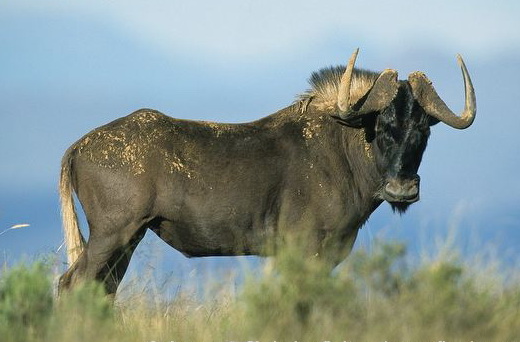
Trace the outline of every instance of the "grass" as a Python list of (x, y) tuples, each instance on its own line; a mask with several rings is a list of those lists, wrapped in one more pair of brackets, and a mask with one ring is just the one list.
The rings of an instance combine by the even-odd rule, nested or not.
[(201, 299), (181, 291), (171, 302), (159, 297), (152, 298), (136, 292), (114, 306), (106, 300), (99, 284), (86, 284), (58, 300), (54, 299), (51, 267), (41, 262), (4, 269), (0, 276), (0, 339), (5, 342), (16, 341), (119, 341), (179, 341), (395, 341), (520, 341), (520, 284), (516, 270), (499, 270), (491, 265), (463, 262), (452, 254), (416, 261), (409, 259), (404, 245), (396, 243), (387, 244), (377, 243), (370, 253), (362, 250), (354, 253), (342, 267), (329, 274), (319, 258), (305, 256), (296, 248), (289, 246), (282, 249), (277, 258), (267, 263), (261, 274), (248, 274), (243, 286), (237, 294), (220, 293), (212, 298)]

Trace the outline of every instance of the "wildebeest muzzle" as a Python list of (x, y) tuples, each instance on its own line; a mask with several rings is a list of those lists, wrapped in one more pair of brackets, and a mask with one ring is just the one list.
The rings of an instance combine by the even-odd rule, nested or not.
[(419, 201), (419, 191), (420, 177), (417, 175), (413, 175), (415, 176), (404, 178), (389, 178), (384, 186), (382, 193), (383, 199), (391, 203), (413, 203)]

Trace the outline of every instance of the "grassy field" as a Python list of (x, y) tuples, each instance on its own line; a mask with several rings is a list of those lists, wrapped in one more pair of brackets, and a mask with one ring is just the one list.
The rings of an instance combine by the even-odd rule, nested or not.
[(318, 258), (302, 256), (297, 248), (283, 248), (277, 259), (266, 264), (262, 272), (250, 273), (237, 293), (219, 293), (212, 298), (198, 299), (192, 294), (180, 292), (170, 303), (159, 296), (136, 294), (127, 295), (114, 306), (106, 300), (100, 287), (95, 284), (86, 284), (58, 300), (54, 299), (52, 263), (40, 262), (1, 270), (0, 280), (0, 341), (50, 341), (54, 342), (107, 341), (165, 342), (230, 341), (332, 341), (520, 341), (520, 284), (517, 270), (500, 270), (492, 263), (460, 261), (453, 253), (442, 253), (438, 256), (417, 261), (408, 257), (405, 246), (396, 243), (388, 244), (378, 243), (370, 252), (360, 251), (353, 254), (345, 264), (331, 275), (327, 273)]

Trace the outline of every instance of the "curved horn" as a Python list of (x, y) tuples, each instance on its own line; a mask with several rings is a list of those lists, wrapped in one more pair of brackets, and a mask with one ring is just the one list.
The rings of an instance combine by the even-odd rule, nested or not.
[(461, 68), (464, 80), (465, 92), (465, 104), (464, 109), (460, 116), (451, 111), (442, 99), (438, 95), (432, 85), (431, 81), (421, 72), (415, 72), (409, 75), (409, 80), (414, 96), (423, 109), (431, 116), (454, 128), (460, 129), (464, 129), (470, 126), (474, 120), (476, 112), (476, 99), (474, 89), (468, 72), (464, 62), (461, 56), (457, 54), (458, 62)]
[(340, 85), (338, 91), (338, 98), (337, 103), (339, 108), (341, 112), (345, 112), (349, 109), (350, 105), (350, 90), (355, 61), (356, 61), (359, 50), (358, 47), (351, 56), (347, 65), (345, 73), (342, 75)]
[(366, 96), (366, 99), (360, 109), (355, 112), (361, 114), (380, 111), (386, 108), (394, 98), (396, 96), (399, 86), (397, 78), (397, 71), (392, 69), (385, 69), (378, 77)]

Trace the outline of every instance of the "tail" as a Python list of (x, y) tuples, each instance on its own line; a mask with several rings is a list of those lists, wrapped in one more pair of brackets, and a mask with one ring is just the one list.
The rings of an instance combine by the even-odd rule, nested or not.
[(61, 210), (65, 242), (67, 250), (67, 257), (69, 265), (71, 265), (78, 259), (84, 248), (85, 243), (79, 227), (73, 196), (73, 189), (71, 181), (72, 147), (66, 153), (62, 159), (61, 172), (59, 186), (59, 192), (61, 203)]

